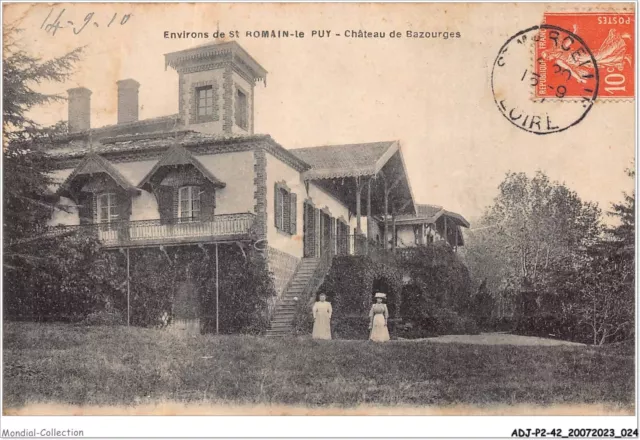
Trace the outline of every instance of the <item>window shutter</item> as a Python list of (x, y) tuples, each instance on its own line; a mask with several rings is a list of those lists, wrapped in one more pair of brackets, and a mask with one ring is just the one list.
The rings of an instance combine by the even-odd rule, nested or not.
[(297, 235), (297, 195), (294, 193), (290, 193), (290, 231), (291, 235)]
[(118, 192), (116, 195), (116, 199), (118, 216), (118, 220), (129, 221), (130, 219), (132, 203), (131, 197), (125, 192)]
[(172, 211), (171, 220), (178, 219), (179, 211), (179, 190), (180, 188), (178, 186), (170, 188), (169, 194), (170, 192), (172, 199)]
[(208, 184), (201, 187), (202, 194), (201, 192), (200, 197), (200, 204), (201, 216), (203, 220), (212, 220), (214, 215), (215, 201), (215, 189), (212, 185)]
[(90, 194), (91, 206), (91, 218), (92, 218), (91, 222), (95, 224), (96, 223), (98, 223), (97, 201), (97, 195), (96, 193), (92, 193)]
[(286, 191), (280, 191), (283, 195), (282, 199), (283, 209), (283, 216), (282, 222), (283, 220), (282, 230), (287, 233), (290, 233), (291, 221), (290, 215), (291, 209), (291, 194)]
[(281, 217), (279, 214), (281, 210), (280, 208), (282, 202), (281, 197), (280, 186), (276, 183), (274, 186), (274, 210), (275, 226), (278, 230), (282, 230)]
[(172, 220), (174, 205), (173, 196), (174, 188), (160, 186), (157, 190), (156, 195), (157, 195), (160, 218), (162, 224), (169, 224)]
[(332, 217), (330, 219), (330, 228), (331, 228), (330, 232), (330, 236), (331, 244), (330, 243), (331, 248), (331, 252), (335, 254), (336, 244), (336, 219)]
[(82, 192), (78, 198), (78, 212), (80, 224), (89, 224), (93, 222), (94, 216), (94, 208), (93, 206), (94, 202), (92, 193), (88, 193)]

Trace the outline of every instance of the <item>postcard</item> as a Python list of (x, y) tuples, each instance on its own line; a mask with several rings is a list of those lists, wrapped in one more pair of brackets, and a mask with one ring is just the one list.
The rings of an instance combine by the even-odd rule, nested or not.
[[(635, 3), (62, 3), (3, 3), (3, 303), (2, 372), (3, 437), (182, 436), (333, 436), (353, 421), (358, 436), (409, 436), (408, 427), (420, 424), (418, 436), (637, 437), (635, 247), (637, 26)], [(405, 424), (357, 416), (414, 416)], [(326, 419), (268, 416), (342, 416)], [(247, 424), (230, 416), (254, 417)], [(198, 418), (134, 417), (172, 415)], [(273, 423), (288, 424), (279, 432)]]

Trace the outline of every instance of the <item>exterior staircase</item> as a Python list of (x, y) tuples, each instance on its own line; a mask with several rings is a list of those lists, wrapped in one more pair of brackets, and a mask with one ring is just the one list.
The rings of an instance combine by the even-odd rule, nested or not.
[[(317, 258), (303, 258), (299, 264), (293, 278), (278, 302), (270, 324), (270, 328), (266, 331), (266, 336), (273, 337), (281, 337), (290, 335), (293, 329), (293, 321), (297, 306), (300, 301), (307, 303), (309, 300), (309, 291), (305, 292), (320, 263), (321, 260)], [(298, 300), (294, 300), (297, 296)]]

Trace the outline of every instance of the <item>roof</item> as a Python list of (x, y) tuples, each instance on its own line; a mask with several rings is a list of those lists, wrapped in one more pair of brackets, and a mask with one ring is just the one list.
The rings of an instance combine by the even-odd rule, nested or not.
[(397, 141), (336, 145), (329, 145), (288, 150), (312, 167), (305, 175), (305, 179), (320, 179), (363, 176), (373, 176), (377, 173), (398, 149)]
[(469, 228), (470, 226), (469, 222), (461, 215), (457, 213), (450, 211), (446, 211), (445, 210), (444, 215), (453, 220), (457, 224), (464, 227)]
[(416, 204), (416, 208), (417, 214), (413, 215), (402, 215), (396, 216), (396, 223), (412, 224), (431, 223), (435, 223), (440, 217), (445, 216), (456, 224), (468, 228), (470, 225), (468, 221), (461, 215), (452, 211), (445, 210), (442, 206), (426, 204)]
[(181, 146), (175, 146), (170, 148), (166, 154), (160, 159), (138, 185), (141, 188), (150, 183), (150, 179), (154, 176), (159, 169), (164, 166), (187, 165), (192, 165), (208, 180), (215, 186), (221, 189), (227, 185), (218, 179), (197, 160), (191, 153)]
[(177, 131), (157, 131), (146, 133), (131, 133), (95, 139), (95, 137), (72, 138), (68, 136), (63, 137), (62, 141), (56, 142), (52, 145), (47, 145), (46, 152), (54, 160), (64, 167), (66, 161), (82, 159), (87, 155), (93, 153), (105, 156), (110, 160), (115, 156), (122, 155), (126, 156), (130, 153), (159, 152), (161, 153), (173, 146), (180, 146), (186, 148), (195, 148), (202, 147), (208, 152), (213, 153), (226, 151), (234, 145), (244, 144), (247, 150), (253, 149), (255, 144), (259, 143), (274, 155), (285, 158), (291, 166), (302, 172), (311, 168), (308, 164), (273, 140), (270, 135), (260, 134), (211, 134), (185, 129)]
[(173, 131), (178, 127), (183, 126), (183, 124), (178, 114), (164, 116), (145, 119), (124, 123), (102, 126), (79, 132), (74, 132), (64, 135), (56, 137), (53, 141), (54, 144), (66, 144), (73, 141), (83, 140), (98, 141), (107, 138), (118, 136), (136, 134), (145, 134), (157, 132), (164, 132)]
[(138, 194), (139, 190), (128, 182), (127, 180), (109, 161), (94, 153), (92, 153), (87, 155), (84, 159), (67, 178), (62, 184), (59, 189), (59, 193), (65, 193), (69, 191), (71, 183), (79, 176), (90, 175), (97, 173), (105, 173), (111, 177), (119, 187), (127, 191)]
[(416, 204), (417, 213), (416, 217), (421, 218), (429, 218), (434, 216), (444, 209), (441, 206), (425, 204)]
[(240, 63), (246, 67), (252, 76), (254, 81), (266, 80), (267, 71), (235, 41), (230, 41), (226, 42), (215, 42), (207, 43), (190, 48), (165, 54), (165, 67), (170, 66), (175, 69), (179, 70), (186, 66), (192, 67), (194, 62), (208, 64), (212, 62), (212, 59), (218, 58), (222, 62), (230, 53), (233, 60)]

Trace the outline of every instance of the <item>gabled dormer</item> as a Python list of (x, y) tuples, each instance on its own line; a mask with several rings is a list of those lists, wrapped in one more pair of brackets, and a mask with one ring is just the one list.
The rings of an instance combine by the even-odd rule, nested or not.
[(265, 81), (267, 72), (236, 42), (208, 44), (185, 50), (165, 54), (165, 64), (175, 69), (179, 75), (179, 113), (186, 127), (201, 132), (227, 134), (254, 134), (254, 91), (257, 81)]
[(161, 223), (166, 224), (204, 221), (211, 220), (214, 216), (216, 201), (216, 190), (224, 188), (225, 184), (218, 179), (208, 170), (188, 151), (184, 147), (174, 146), (168, 150), (165, 154), (143, 179), (138, 186), (150, 192), (154, 193), (157, 199)]
[(131, 198), (141, 191), (130, 184), (124, 176), (107, 160), (96, 154), (89, 154), (83, 160), (62, 184), (58, 191), (59, 196), (68, 197), (78, 205), (79, 220), (81, 224), (104, 223), (111, 223), (116, 221), (129, 220), (131, 213)]

